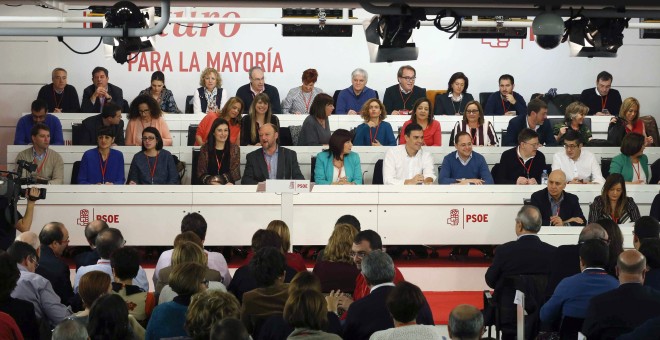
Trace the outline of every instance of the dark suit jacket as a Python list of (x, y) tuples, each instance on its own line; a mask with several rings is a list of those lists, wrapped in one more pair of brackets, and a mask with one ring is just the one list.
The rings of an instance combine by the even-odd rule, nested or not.
[[(261, 148), (248, 153), (246, 157), (246, 164), (242, 180), (242, 184), (257, 184), (264, 181), (268, 178), (268, 168), (263, 153), (263, 149)], [(279, 153), (278, 158), (277, 174), (276, 179), (305, 179), (300, 170), (296, 152), (282, 147), (278, 146)]]
[[(495, 178), (494, 177), (495, 184), (515, 184), (519, 176), (520, 177), (527, 177), (526, 171), (520, 163), (517, 151), (517, 146), (503, 152), (500, 159), (499, 166), (500, 168)], [(541, 176), (545, 168), (546, 170), (546, 161), (545, 156), (542, 152), (537, 150), (537, 152), (534, 158), (526, 163), (524, 167), (530, 167), (530, 178), (536, 178), (537, 183), (541, 184)]]
[[(252, 290), (257, 288), (257, 284), (253, 274), (250, 272), (249, 265), (245, 265), (238, 268), (235, 273), (227, 289), (230, 292), (237, 298), (239, 302), (242, 302), (242, 298), (244, 293)], [(297, 273), (296, 270), (287, 265), (285, 272), (285, 278), (284, 282), (289, 283)]]
[(63, 305), (70, 305), (70, 299), (74, 296), (70, 276), (70, 270), (67, 264), (55, 255), (52, 249), (42, 243), (41, 248), (38, 268), (36, 269), (36, 273), (42, 276), (51, 282), (54, 291), (60, 298)]
[[(513, 146), (518, 145), (518, 135), (523, 129), (527, 128), (527, 115), (519, 115), (509, 120), (507, 131), (505, 138), (501, 141), (503, 146)], [(557, 144), (553, 134), (553, 130), (549, 120), (547, 118), (540, 127), (536, 131), (539, 135), (539, 143), (543, 144), (547, 146), (553, 146)]]
[[(343, 340), (368, 340), (374, 332), (395, 327), (393, 321), (386, 305), (386, 300), (390, 292), (395, 287), (389, 286), (384, 286), (378, 288), (366, 296), (352, 303), (344, 326)], [(424, 306), (421, 308), (417, 317), (417, 324), (434, 325), (433, 318), (430, 308), (426, 300)]]
[[(103, 124), (103, 119), (100, 114), (98, 115), (92, 116), (84, 119), (82, 122), (84, 133), (83, 138), (80, 145), (97, 145), (97, 134), (98, 130)], [(125, 146), (124, 127), (124, 121), (120, 119), (119, 124), (111, 126), (115, 135), (115, 143), (119, 146)]]
[(618, 340), (629, 340), (652, 339), (660, 339), (660, 317), (656, 317), (651, 319), (650, 319), (638, 327), (632, 332), (621, 336), (616, 339)]
[[(564, 197), (559, 208), (559, 216), (564, 220), (575, 217), (581, 217), (585, 223), (587, 219), (584, 216), (579, 204), (579, 198), (575, 195), (564, 191)], [(539, 208), (542, 216), (542, 226), (550, 226), (550, 217), (552, 216), (551, 205), (548, 195), (548, 189), (545, 188), (532, 194), (531, 199), (531, 204)], [(570, 226), (584, 226), (586, 223), (578, 224), (572, 221)]]
[(92, 265), (97, 264), (97, 263), (100, 258), (97, 251), (93, 250), (75, 255), (74, 260), (76, 264), (76, 272), (80, 267), (85, 266)]
[(550, 298), (554, 292), (556, 287), (562, 279), (580, 273), (579, 254), (579, 245), (564, 245), (557, 247), (550, 259), (550, 272), (546, 288), (546, 298)]
[(32, 339), (40, 339), (39, 334), (39, 324), (35, 315), (34, 305), (30, 302), (20, 299), (9, 297), (6, 300), (0, 301), (0, 311), (9, 314), (16, 322), (25, 340)]
[[(81, 111), (84, 113), (101, 113), (101, 108), (100, 99), (96, 97), (96, 100), (93, 104), (90, 99), (96, 90), (96, 86), (93, 84), (84, 89), (81, 105)], [(112, 99), (111, 101), (123, 108), (123, 90), (120, 88), (108, 82), (108, 92)]]
[[(268, 84), (264, 84), (264, 89), (263, 93), (267, 94), (270, 100), (271, 109), (273, 114), (282, 114), (281, 103), (278, 88)], [(237, 90), (236, 95), (238, 97), (243, 101), (244, 105), (242, 110), (242, 114), (247, 114), (252, 103), (254, 97), (250, 87), (249, 83), (242, 86)]]
[(630, 332), (635, 328), (639, 326), (649, 319), (660, 316), (660, 292), (638, 283), (628, 283), (622, 285), (616, 289), (594, 297), (590, 302), (585, 320), (583, 325), (582, 332), (589, 339), (612, 339), (622, 334)]
[(541, 241), (537, 235), (522, 235), (518, 240), (505, 243), (496, 248), (493, 262), (486, 272), (485, 277), (486, 283), (492, 288), (497, 289), (504, 277), (519, 274), (547, 274), (550, 270), (550, 259), (556, 248), (553, 246)]

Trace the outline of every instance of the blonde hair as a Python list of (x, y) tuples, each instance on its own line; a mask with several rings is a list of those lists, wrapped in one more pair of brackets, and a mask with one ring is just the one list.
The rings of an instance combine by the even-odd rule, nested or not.
[(174, 248), (172, 255), (171, 266), (173, 267), (176, 265), (181, 264), (187, 262), (191, 262), (198, 263), (203, 265), (207, 265), (207, 257), (202, 248), (197, 244), (193, 242), (188, 241), (184, 241)]
[(621, 118), (625, 120), (625, 116), (626, 112), (632, 108), (634, 106), (638, 107), (637, 108), (637, 112), (635, 116), (631, 122), (633, 124), (636, 122), (639, 117), (640, 109), (641, 109), (639, 101), (636, 98), (632, 97), (627, 97), (623, 102), (620, 109), (619, 116)]
[(332, 262), (336, 262), (353, 263), (350, 253), (355, 236), (357, 232), (356, 228), (349, 224), (345, 223), (341, 223), (336, 225), (324, 251), (323, 259)]
[(266, 230), (273, 231), (279, 235), (282, 241), (282, 250), (285, 255), (289, 251), (291, 243), (290, 242), (290, 233), (289, 228), (285, 222), (280, 220), (272, 220), (267, 226)]
[(372, 102), (376, 102), (379, 104), (380, 110), (381, 112), (379, 117), (380, 121), (381, 121), (385, 120), (387, 116), (387, 112), (385, 107), (384, 105), (379, 99), (375, 98), (370, 98), (362, 107), (360, 113), (361, 116), (364, 121), (367, 122), (370, 120), (369, 107)]
[(272, 123), (272, 115), (273, 117), (271, 101), (269, 97), (266, 93), (258, 93), (254, 98), (249, 108), (248, 114), (250, 118), (252, 126), (250, 128), (250, 144), (256, 142), (258, 135), (258, 131), (256, 119), (256, 104), (260, 101), (268, 105), (268, 109), (265, 114), (264, 120), (264, 124)]
[(193, 295), (186, 315), (185, 324), (185, 328), (193, 339), (209, 339), (211, 328), (218, 322), (226, 318), (240, 318), (240, 303), (234, 295), (230, 293), (216, 290), (207, 290)]
[(213, 73), (216, 77), (216, 88), (221, 88), (222, 84), (222, 79), (219, 73), (216, 69), (211, 67), (206, 67), (208, 68), (204, 69), (200, 75), (200, 79), (199, 83), (201, 87), (205, 87), (205, 83), (204, 78), (211, 73)]
[(583, 116), (586, 116), (589, 111), (589, 108), (584, 104), (578, 101), (577, 101), (568, 105), (565, 110), (565, 122), (568, 123), (570, 122), (577, 117), (578, 113), (579, 114)]
[[(232, 97), (228, 99), (228, 100), (221, 110), (219, 116), (227, 121), (232, 123), (234, 125), (240, 125), (241, 123), (241, 113), (244, 107), (244, 104), (242, 100), (238, 97)], [(236, 103), (240, 104), (241, 108), (237, 117), (232, 119), (229, 115), (229, 112), (230, 108)]]

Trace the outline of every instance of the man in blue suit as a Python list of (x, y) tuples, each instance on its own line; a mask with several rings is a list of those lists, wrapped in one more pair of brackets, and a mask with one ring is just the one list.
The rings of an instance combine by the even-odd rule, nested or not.
[(502, 140), (503, 146), (516, 146), (519, 132), (527, 128), (536, 131), (539, 136), (539, 143), (543, 145), (550, 146), (556, 145), (556, 141), (553, 132), (552, 127), (547, 117), (548, 108), (546, 103), (539, 99), (533, 99), (527, 106), (527, 115), (519, 115), (511, 119), (508, 125), (506, 134)]

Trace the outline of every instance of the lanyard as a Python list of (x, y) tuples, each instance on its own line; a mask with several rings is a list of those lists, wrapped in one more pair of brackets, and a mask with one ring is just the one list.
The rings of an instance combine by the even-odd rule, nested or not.
[[(224, 156), (224, 148), (222, 151), (222, 155), (219, 160), (218, 156), (217, 149), (215, 155), (217, 167), (218, 172), (217, 173), (219, 176), (221, 173), (221, 169)], [(268, 170), (270, 173), (270, 163), (267, 162)]]
[(102, 155), (99, 151), (99, 160), (100, 168), (102, 175), (102, 184), (105, 184), (105, 177), (107, 166), (108, 166), (110, 153), (108, 153), (108, 156), (105, 162), (105, 164), (103, 164)]
[(467, 127), (471, 130), (470, 131), (472, 143), (473, 145), (477, 145), (478, 130), (475, 128), (471, 128)]
[(53, 98), (54, 96), (55, 107), (53, 108), (61, 108), (61, 104), (63, 100), (64, 96), (64, 88), (62, 91), (61, 96), (59, 102), (57, 99), (57, 94), (53, 86)]
[(612, 214), (610, 216), (613, 221), (618, 224), (618, 218), (614, 216), (616, 215)]
[(150, 170), (151, 180), (151, 184), (154, 184), (154, 177), (157, 165), (159, 154), (158, 152), (155, 158), (155, 162), (153, 167), (152, 169), (149, 159), (145, 152), (145, 156), (147, 160), (149, 169)]
[(376, 128), (375, 133), (376, 134), (372, 135), (372, 131), (371, 130), (372, 128), (368, 126), (369, 129), (370, 139), (371, 144), (373, 144), (377, 137), (379, 128), (380, 126), (380, 122), (379, 122)]
[(411, 97), (413, 93), (413, 90), (411, 90), (407, 97), (407, 98), (404, 99), (403, 92), (401, 91), (399, 91), (399, 93), (401, 97), (403, 103), (403, 107), (404, 111), (406, 108), (406, 104), (407, 102)]
[(313, 93), (313, 89), (310, 93), (309, 98), (305, 98), (304, 92), (301, 89), (301, 95), (303, 99), (305, 107), (305, 113), (307, 113), (309, 112), (309, 108), (311, 104)]
[(505, 115), (506, 113), (506, 112), (510, 111), (511, 104), (510, 102), (508, 106), (509, 107), (505, 106), (504, 100), (502, 98), (501, 100), (502, 105), (504, 112)]
[[(43, 168), (44, 164), (45, 164), (48, 157), (48, 150), (46, 150), (46, 153), (41, 163), (38, 167), (36, 171), (37, 174), (40, 174)], [(36, 157), (33, 158), (33, 163), (36, 164), (38, 164), (38, 161)]]
[(601, 110), (604, 109), (605, 109), (608, 98), (608, 95), (607, 95), (603, 97), (601, 97)]
[(641, 170), (640, 166), (641, 162), (638, 162), (637, 165), (637, 169), (633, 163), (632, 166), (632, 167), (634, 171), (638, 181), (641, 180)]
[(530, 178), (530, 174), (531, 168), (532, 167), (534, 158), (532, 158), (530, 163), (528, 167), (527, 168), (520, 157), (518, 157), (518, 160), (521, 165), (522, 165), (526, 172), (526, 175), (528, 179)]

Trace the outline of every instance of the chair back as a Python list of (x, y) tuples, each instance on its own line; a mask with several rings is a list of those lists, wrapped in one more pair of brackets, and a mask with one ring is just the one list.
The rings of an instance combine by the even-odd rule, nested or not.
[(488, 100), (488, 98), (495, 92), (483, 92), (479, 93), (479, 101), (483, 108), (484, 106), (485, 108), (486, 103)]
[(196, 133), (198, 128), (198, 124), (190, 124), (188, 128), (187, 145), (188, 146), (193, 146), (195, 143)]
[(524, 329), (525, 339), (534, 339), (538, 333), (540, 325), (540, 311), (545, 299), (545, 294), (548, 278), (548, 274), (521, 274), (504, 277), (495, 290), (496, 312), (496, 328), (504, 334), (516, 334), (516, 325), (517, 315), (516, 306), (513, 302), (516, 295), (516, 291), (520, 291), (525, 294), (525, 304)]
[(82, 123), (73, 123), (72, 126), (72, 145), (83, 145), (83, 141), (85, 132)]
[(431, 103), (431, 105), (430, 112), (434, 112), (435, 104), (437, 95), (446, 95), (447, 91), (448, 90), (429, 90), (427, 89), (426, 93), (426, 97)]
[(609, 176), (610, 172), (610, 167), (612, 159), (613, 158), (601, 158), (601, 162), (600, 167), (601, 165), (601, 171), (604, 178), (606, 178)]
[(333, 116), (336, 112), (337, 102), (339, 94), (342, 91), (340, 90), (336, 90), (333, 95), (333, 104), (335, 108), (332, 112)]
[(194, 96), (190, 95), (186, 97), (185, 106), (185, 112), (186, 114), (190, 114), (194, 113), (193, 110), (194, 109), (193, 104), (193, 97)]
[(203, 184), (197, 176), (197, 173), (198, 161), (201, 150), (198, 148), (193, 148), (191, 170), (191, 184), (194, 185), (199, 185)]
[(494, 164), (491, 170), (491, 174), (493, 178), (495, 184), (504, 184), (498, 182), (498, 178), (500, 169), (500, 163), (495, 163), (497, 164)]
[(291, 131), (289, 127), (280, 127), (278, 132), (279, 136), (279, 142), (278, 144), (282, 146), (293, 146), (294, 144)]
[(383, 159), (380, 159), (375, 163), (374, 168), (374, 172), (372, 180), (372, 184), (376, 185), (380, 185), (384, 184), (383, 175)]
[(311, 176), (310, 181), (313, 182), (315, 181), (315, 170), (316, 160), (316, 156), (312, 156), (311, 159), (311, 163), (310, 168), (311, 166), (310, 172)]
[(71, 176), (70, 184), (79, 184), (78, 181), (78, 176), (80, 168), (81, 161), (75, 161), (73, 164)]

